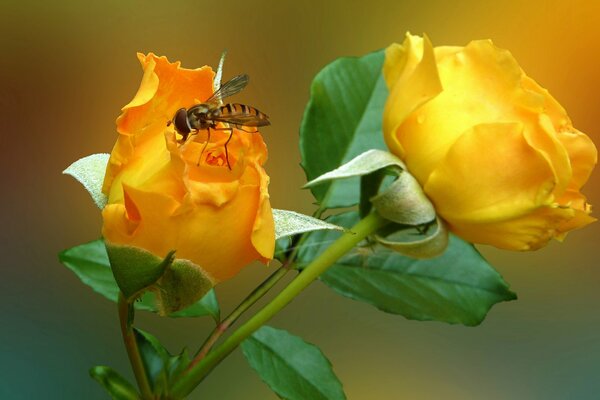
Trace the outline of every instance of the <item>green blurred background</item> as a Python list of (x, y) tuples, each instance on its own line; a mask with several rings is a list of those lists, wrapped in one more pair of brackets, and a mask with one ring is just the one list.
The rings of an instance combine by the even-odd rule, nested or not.
[[(136, 91), (142, 74), (135, 53), (152, 51), (190, 67), (217, 63), (223, 48), (229, 51), (224, 77), (247, 71), (252, 83), (236, 100), (254, 105), (270, 115), (273, 126), (263, 131), (270, 150), (271, 195), (273, 207), (312, 212), (310, 193), (300, 190), (304, 182), (297, 145), (299, 126), (313, 76), (325, 65), (339, 56), (362, 55), (403, 39), (405, 31), (428, 34), (435, 45), (463, 45), (476, 38), (492, 38), (497, 45), (511, 50), (526, 72), (549, 90), (567, 109), (576, 126), (600, 144), (600, 1), (422, 1), (184, 1), (172, 2), (144, 1), (2, 1), (0, 8), (0, 92), (1, 144), (0, 171), (4, 188), (1, 198), (2, 275), (0, 279), (0, 399), (104, 399), (108, 396), (86, 375), (89, 367), (99, 364), (111, 365), (131, 378), (118, 327), (115, 305), (93, 293), (57, 262), (57, 251), (99, 237), (101, 215), (77, 182), (59, 173), (73, 161), (88, 154), (110, 151), (116, 137), (114, 120)], [(409, 321), (338, 296), (321, 284), (315, 283), (271, 323), (319, 345), (333, 363), (350, 399), (596, 399), (600, 390), (600, 271), (598, 267), (600, 223), (595, 224), (535, 253), (513, 253), (481, 248), (519, 295), (519, 301), (496, 305), (482, 326), (475, 328)], [(236, 351), (204, 383), (191, 399), (276, 399)], [(196, 348), (212, 325), (208, 319), (170, 320), (139, 313), (139, 326), (156, 334), (174, 352), (184, 345)], [(218, 294), (226, 311), (273, 269), (255, 265), (247, 268), (237, 279), (219, 286)], [(593, 205), (600, 205), (600, 184), (598, 171), (584, 189)]]

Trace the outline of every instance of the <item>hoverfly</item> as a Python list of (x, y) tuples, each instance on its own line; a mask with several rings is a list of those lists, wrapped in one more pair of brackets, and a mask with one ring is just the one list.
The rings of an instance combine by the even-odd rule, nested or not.
[[(227, 146), (233, 135), (233, 127), (216, 127), (219, 122), (226, 123), (246, 132), (253, 133), (257, 132), (257, 127), (270, 125), (267, 115), (255, 108), (244, 104), (235, 103), (221, 104), (222, 99), (238, 93), (248, 84), (249, 78), (247, 74), (242, 74), (234, 77), (226, 82), (205, 101), (189, 108), (181, 108), (175, 112), (173, 119), (166, 125), (173, 124), (176, 130), (182, 137), (182, 142), (185, 142), (192, 131), (196, 134), (201, 130), (207, 130), (208, 136), (200, 155), (202, 155), (210, 139), (210, 130), (229, 131), (229, 137), (224, 146), (226, 159), (228, 168), (231, 169), (228, 157)], [(254, 130), (247, 130), (242, 127), (254, 127)]]

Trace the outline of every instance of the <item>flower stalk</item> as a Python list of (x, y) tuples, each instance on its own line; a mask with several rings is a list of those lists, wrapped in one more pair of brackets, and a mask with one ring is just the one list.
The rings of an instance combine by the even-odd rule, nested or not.
[(313, 261), (270, 302), (236, 330), (220, 345), (214, 349), (187, 371), (172, 388), (172, 395), (176, 398), (183, 398), (193, 390), (212, 370), (218, 364), (234, 350), (239, 346), (241, 342), (253, 333), (280, 311), (311, 283), (362, 240), (389, 222), (376, 213), (371, 213), (355, 225), (350, 231), (345, 233)]
[(222, 321), (215, 328), (199, 350), (187, 369), (190, 370), (204, 358), (218, 340), (238, 318), (261, 298), (280, 280), (289, 272), (291, 263), (287, 262), (256, 288)]
[(127, 301), (122, 293), (119, 293), (118, 306), (120, 324), (122, 336), (133, 371), (139, 388), (141, 392), (141, 398), (145, 400), (149, 400), (153, 399), (153, 395), (141, 357), (133, 329), (134, 309), (133, 304)]

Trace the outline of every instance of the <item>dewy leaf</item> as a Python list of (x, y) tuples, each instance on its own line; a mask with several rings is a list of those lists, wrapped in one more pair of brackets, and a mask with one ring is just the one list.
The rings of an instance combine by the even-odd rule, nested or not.
[[(113, 302), (117, 302), (119, 290), (110, 267), (110, 265), (104, 242), (101, 239), (80, 245), (64, 251), (59, 254), (59, 260), (68, 268), (75, 273), (82, 282)], [(191, 306), (168, 316), (177, 317), (193, 317), (211, 315), (215, 320), (219, 320), (219, 315), (220, 311), (214, 291), (211, 290), (207, 295)], [(147, 292), (142, 296), (141, 301), (134, 302), (136, 309), (146, 310), (157, 312), (157, 308), (155, 304), (154, 294)]]
[(113, 400), (139, 400), (139, 396), (134, 386), (113, 369), (106, 366), (97, 366), (90, 369), (89, 374), (95, 380), (108, 392)]
[(275, 236), (276, 240), (284, 237), (316, 230), (344, 230), (345, 228), (302, 214), (296, 212), (284, 210), (273, 209), (273, 214), (275, 225)]
[[(300, 148), (303, 167), (309, 181), (314, 179), (348, 161), (369, 149), (386, 149), (383, 139), (382, 128), (382, 114), (388, 91), (381, 72), (384, 59), (384, 51), (379, 51), (362, 57), (344, 58), (337, 59), (318, 73), (311, 85), (311, 95), (300, 127)], [(322, 185), (311, 187), (311, 191), (322, 209), (352, 206), (359, 202), (359, 178), (351, 178), (346, 180), (327, 182)]]
[(323, 354), (316, 346), (306, 343), (300, 338), (285, 331), (267, 326), (263, 326), (242, 343), (242, 351), (251, 366), (269, 386), (276, 393), (282, 398), (289, 400), (332, 400), (345, 399), (342, 385), (333, 372), (331, 364)]
[(97, 206), (102, 209), (107, 205), (107, 196), (102, 191), (102, 187), (105, 175), (106, 168), (110, 155), (102, 153), (100, 154), (94, 154), (83, 158), (71, 164), (68, 168), (63, 171), (63, 174), (70, 175), (80, 182), (89, 193)]
[[(371, 304), (386, 312), (402, 315), (409, 319), (422, 320), (434, 320), (455, 324), (459, 323), (472, 327), (481, 323), (492, 306), (497, 303), (516, 299), (516, 295), (510, 291), (507, 284), (502, 278), (485, 260), (472, 245), (452, 235), (449, 245), (442, 255), (433, 259), (419, 260), (407, 257), (381, 247), (359, 247), (342, 258), (321, 277), (322, 281), (341, 295)], [(298, 262), (305, 265), (311, 261), (326, 248), (328, 244), (338, 236), (336, 232), (326, 231), (318, 231), (310, 234), (298, 256)], [(348, 213), (331, 218), (331, 222), (344, 226), (352, 226), (358, 219), (356, 213)]]
[(306, 183), (304, 187), (312, 187), (328, 181), (366, 175), (381, 169), (391, 166), (395, 166), (402, 170), (406, 170), (404, 163), (397, 157), (389, 152), (375, 149), (371, 149), (364, 152), (335, 169), (328, 172)]

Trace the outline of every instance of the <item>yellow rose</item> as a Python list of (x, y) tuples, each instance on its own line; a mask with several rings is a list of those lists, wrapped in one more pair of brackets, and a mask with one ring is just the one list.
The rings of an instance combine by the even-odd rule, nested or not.
[(403, 159), (452, 231), (469, 241), (514, 250), (533, 250), (545, 245), (552, 237), (562, 239), (567, 232), (595, 221), (590, 215), (591, 207), (579, 190), (587, 180), (597, 160), (597, 149), (588, 137), (574, 128), (565, 111), (551, 95), (525, 74), (508, 51), (497, 48), (488, 40), (473, 41), (464, 47), (433, 47), (428, 39), (408, 34), (403, 44), (394, 44), (387, 48), (383, 72), (390, 92), (383, 118), (385, 140), (391, 152)]
[(139, 89), (117, 120), (118, 139), (111, 154), (102, 191), (108, 195), (108, 204), (103, 211), (103, 236), (108, 242), (139, 247), (163, 257), (172, 249), (178, 259), (187, 259), (200, 266), (214, 283), (233, 277), (244, 266), (255, 259), (266, 263), (273, 258), (274, 246), (274, 223), (267, 189), (269, 178), (262, 166), (267, 159), (267, 150), (260, 133), (249, 133), (234, 129), (228, 148), (231, 171), (227, 166), (223, 145), (229, 136), (228, 132), (211, 130), (210, 141), (202, 153), (207, 136), (206, 131), (193, 136), (184, 144), (180, 143), (172, 125), (167, 127), (176, 110), (199, 103), (211, 96), (214, 73), (209, 66), (193, 70), (181, 68), (179, 63), (170, 63), (165, 57), (137, 54), (145, 72)]

